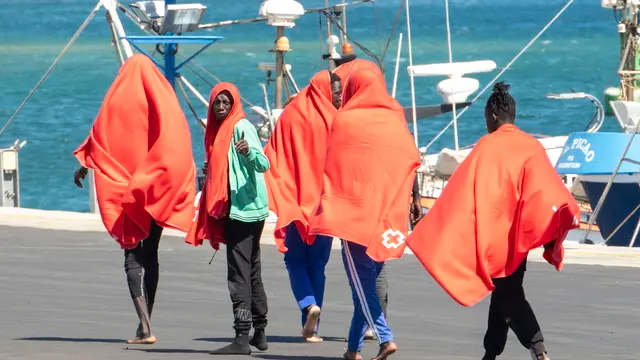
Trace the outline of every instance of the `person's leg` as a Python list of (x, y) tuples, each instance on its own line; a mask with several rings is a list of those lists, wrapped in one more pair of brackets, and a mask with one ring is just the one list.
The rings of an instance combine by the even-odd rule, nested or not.
[(210, 354), (223, 355), (250, 355), (251, 351), (248, 337), (252, 323), (251, 302), (252, 304), (251, 287), (251, 262), (253, 246), (253, 236), (250, 229), (247, 224), (236, 220), (228, 219), (225, 228), (225, 233), (227, 260), (227, 279), (234, 315), (234, 329), (236, 333), (235, 340), (229, 345), (214, 351)]
[[(163, 229), (153, 221), (152, 221), (148, 237), (141, 242), (141, 256), (142, 266), (144, 270), (143, 283), (144, 281), (144, 294), (146, 299), (149, 318), (151, 318), (158, 284), (159, 276), (158, 248)], [(143, 336), (143, 328), (142, 323), (140, 323), (137, 330), (136, 335), (139, 338)]]
[(526, 269), (526, 259), (513, 274), (505, 278), (508, 290), (505, 301), (503, 305), (503, 312), (507, 320), (508, 324), (514, 332), (523, 346), (530, 350), (534, 359), (546, 359), (546, 349), (544, 343), (544, 339), (537, 319), (530, 305), (526, 299), (523, 287), (523, 280)]
[(366, 248), (342, 239), (343, 251), (343, 259), (351, 287), (354, 301), (354, 315), (349, 333), (348, 350), (345, 356), (350, 359), (355, 358), (362, 347), (365, 330), (365, 322), (372, 328), (380, 346), (380, 350), (376, 360), (383, 360), (396, 351), (397, 347), (393, 341), (393, 335), (391, 330), (387, 325), (376, 291), (376, 279), (380, 269), (381, 263), (374, 262), (366, 253)]
[(141, 241), (136, 248), (124, 250), (124, 255), (125, 259), (124, 264), (130, 295), (133, 301), (141, 325), (135, 339), (129, 340), (126, 343), (133, 344), (152, 344), (156, 342), (156, 338), (152, 334), (151, 329), (150, 318), (148, 310), (146, 298), (144, 294), (143, 275), (143, 256), (142, 243)]
[(159, 277), (159, 267), (158, 250), (163, 228), (156, 224), (154, 220), (152, 222), (149, 236), (143, 242), (143, 247), (142, 247), (144, 254), (143, 262), (144, 272), (144, 283), (146, 294), (149, 314), (151, 317), (155, 300)]
[[(308, 260), (306, 266), (307, 270), (315, 296), (316, 304), (321, 310), (323, 303), (326, 279), (325, 270), (331, 254), (331, 249), (333, 238), (334, 237), (318, 235), (315, 239), (313, 244), (308, 247)], [(310, 324), (310, 331), (312, 328), (314, 336), (312, 342), (318, 342), (323, 340), (316, 335), (319, 331), (320, 318), (318, 318), (315, 324)]]
[[(309, 255), (309, 246), (301, 239), (295, 223), (290, 223), (287, 228), (285, 240), (285, 244), (288, 250), (284, 255), (285, 266), (288, 272), (292, 291), (302, 315), (301, 314), (302, 325), (304, 329), (307, 319), (307, 314), (312, 307), (316, 313), (319, 308), (310, 276), (307, 270), (307, 264), (310, 259)], [(310, 337), (310, 335), (305, 333), (303, 329), (303, 337)]]
[[(387, 319), (388, 290), (387, 273), (387, 267), (385, 263), (382, 263), (379, 274), (376, 279), (376, 290), (378, 298), (380, 302), (381, 307), (386, 319)], [(375, 340), (375, 337), (371, 328), (367, 328), (365, 335), (365, 340)]]
[(502, 314), (501, 309), (505, 300), (505, 290), (501, 281), (503, 279), (493, 279), (495, 288), (491, 296), (489, 311), (487, 329), (484, 338), (484, 342), (485, 354), (482, 360), (495, 360), (497, 356), (501, 355), (506, 345), (509, 326), (505, 318)]
[(265, 331), (267, 324), (268, 303), (261, 275), (261, 260), (260, 241), (264, 226), (265, 221), (246, 223), (252, 234), (251, 276), (251, 288), (252, 300), (251, 304), (252, 320), (254, 330), (254, 334), (249, 343), (262, 351), (268, 350), (268, 346)]

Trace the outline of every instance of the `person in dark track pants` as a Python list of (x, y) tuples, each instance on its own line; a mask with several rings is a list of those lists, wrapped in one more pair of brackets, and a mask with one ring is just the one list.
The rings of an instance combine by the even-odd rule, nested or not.
[[(245, 118), (238, 89), (232, 83), (221, 83), (212, 89), (204, 143), (206, 156), (205, 172), (207, 177), (200, 198), (197, 215), (186, 239), (189, 244), (200, 245), (204, 239), (210, 240), (213, 249), (218, 249), (220, 243), (226, 243), (227, 263), (227, 279), (234, 316), (235, 339), (232, 343), (210, 353), (214, 355), (251, 355), (251, 345), (262, 351), (268, 349), (266, 333), (268, 305), (261, 275), (260, 242), (265, 220), (269, 216), (268, 199), (263, 173), (269, 169), (270, 163), (264, 154), (255, 126)], [(250, 328), (254, 327), (254, 334), (249, 341)]]

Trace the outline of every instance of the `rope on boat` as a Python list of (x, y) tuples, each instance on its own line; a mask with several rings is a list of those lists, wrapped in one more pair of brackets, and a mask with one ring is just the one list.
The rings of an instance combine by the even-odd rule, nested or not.
[[(525, 53), (534, 42), (558, 19), (575, 0), (569, 0), (564, 6), (542, 29), (538, 34), (534, 36), (516, 56), (473, 98), (470, 102), (475, 103), (493, 84), (497, 80), (512, 66), (514, 62), (518, 60), (520, 56)], [(425, 148), (425, 152), (435, 143), (454, 122), (452, 119), (427, 145)], [(466, 106), (458, 115), (458, 119), (470, 108)]]
[(89, 15), (73, 35), (72, 37), (49, 68), (30, 92), (12, 116), (8, 120), (5, 124), (0, 131), (0, 137), (14, 119), (15, 119), (22, 109), (46, 79), (64, 55), (77, 39), (84, 30), (89, 24), (95, 15), (100, 9), (102, 6), (100, 1), (97, 4)]

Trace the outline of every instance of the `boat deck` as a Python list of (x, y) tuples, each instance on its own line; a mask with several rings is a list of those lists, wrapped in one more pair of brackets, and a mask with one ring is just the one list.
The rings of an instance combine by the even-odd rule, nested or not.
[[(168, 232), (161, 243), (161, 277), (153, 323), (158, 342), (152, 346), (133, 346), (122, 343), (135, 332), (137, 321), (126, 287), (122, 251), (102, 229), (95, 215), (27, 210), (0, 210), (0, 359), (66, 359), (210, 359), (209, 351), (225, 344), (232, 335), (232, 313), (226, 282), (225, 254), (222, 250), (208, 266), (213, 251), (208, 247), (193, 248), (183, 243), (176, 233)], [(640, 309), (637, 305), (639, 251), (633, 250), (568, 244), (567, 265), (561, 274), (556, 273), (550, 265), (539, 263), (539, 254), (534, 252), (526, 279), (528, 297), (539, 317), (552, 359), (635, 360), (640, 350), (636, 329), (640, 321)], [(389, 320), (400, 348), (394, 359), (479, 360), (482, 355), (482, 341), (488, 305), (487, 299), (473, 308), (463, 308), (450, 299), (411, 255), (389, 263)], [(327, 271), (327, 290), (321, 332), (326, 341), (320, 344), (305, 344), (299, 338), (299, 314), (292, 297), (281, 256), (275, 248), (266, 230), (263, 251), (263, 275), (269, 300), (269, 351), (255, 353), (249, 357), (259, 359), (339, 359), (343, 352), (352, 308), (351, 297), (339, 253), (334, 250)], [(503, 359), (528, 359), (529, 355), (511, 334)], [(368, 342), (363, 353), (365, 360), (375, 354), (376, 343)]]

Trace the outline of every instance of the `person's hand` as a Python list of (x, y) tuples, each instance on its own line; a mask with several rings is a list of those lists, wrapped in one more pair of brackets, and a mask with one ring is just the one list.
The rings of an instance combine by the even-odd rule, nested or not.
[(412, 225), (415, 225), (422, 217), (422, 210), (423, 210), (421, 202), (419, 197), (414, 197), (414, 198), (411, 205), (410, 212), (410, 218)]
[(82, 188), (83, 188), (82, 182), (80, 181), (85, 178), (88, 173), (88, 169), (84, 167), (80, 167), (79, 169), (75, 171), (74, 176), (74, 182), (77, 187)]
[(239, 141), (235, 142), (235, 150), (239, 153), (243, 155), (247, 155), (249, 151), (249, 147), (248, 143), (244, 138), (244, 132), (243, 132)]

